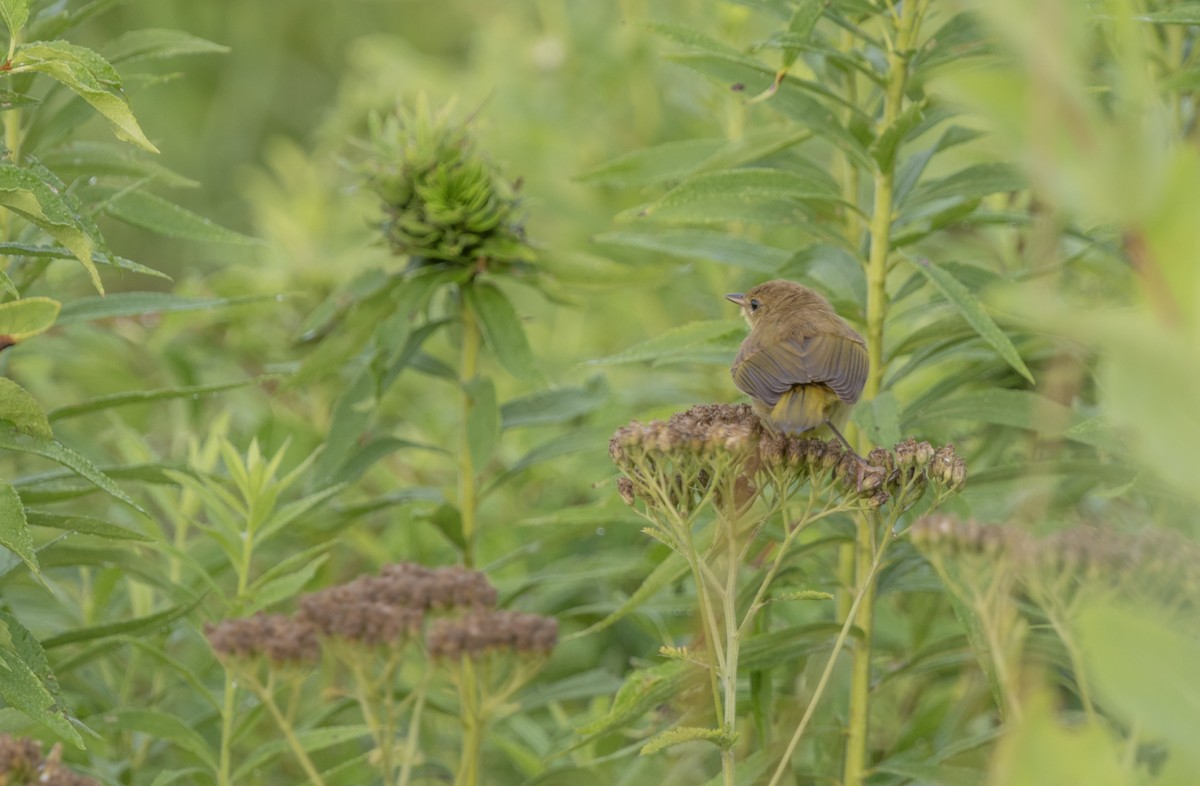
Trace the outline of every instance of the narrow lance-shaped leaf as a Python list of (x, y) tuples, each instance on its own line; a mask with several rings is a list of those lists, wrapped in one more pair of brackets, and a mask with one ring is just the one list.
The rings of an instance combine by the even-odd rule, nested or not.
[(986, 312), (976, 297), (946, 269), (933, 264), (928, 259), (920, 259), (916, 266), (934, 285), (960, 312), (967, 321), (986, 342), (992, 346), (1007, 363), (1031, 383), (1035, 381), (1033, 376), (1008, 337)]
[(109, 59), (113, 62), (153, 58), (163, 58), (184, 55), (227, 53), (230, 48), (180, 30), (152, 28), (145, 28), (125, 32), (112, 41), (106, 48)]
[(469, 308), (488, 346), (505, 369), (516, 378), (523, 381), (542, 379), (542, 373), (538, 368), (521, 323), (512, 305), (504, 294), (492, 284), (475, 282), (462, 288)]
[(23, 434), (10, 428), (0, 428), (0, 448), (43, 456), (68, 468), (100, 489), (146, 516), (146, 511), (121, 490), (112, 479), (95, 467), (89, 460), (55, 440), (50, 440)]
[(0, 611), (0, 620), (8, 646), (0, 647), (0, 694), (9, 705), (45, 725), (57, 734), (70, 741), (80, 749), (84, 747), (82, 739), (70, 721), (70, 717), (58, 693), (57, 682), (50, 670), (42, 647), (16, 618), (6, 611)]
[(39, 41), (19, 46), (10, 63), (10, 73), (41, 73), (61, 83), (99, 111), (109, 122), (118, 138), (136, 145), (148, 151), (158, 153), (157, 149), (145, 136), (132, 112), (129, 102), (122, 89), (120, 76), (107, 60), (91, 49), (61, 41)]

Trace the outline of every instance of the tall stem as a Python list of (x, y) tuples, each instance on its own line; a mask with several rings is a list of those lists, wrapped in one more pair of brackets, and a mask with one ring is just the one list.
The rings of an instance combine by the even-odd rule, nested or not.
[(737, 581), (739, 564), (736, 532), (738, 520), (736, 514), (731, 517), (722, 517), (727, 537), (727, 559), (726, 582), (723, 594), (723, 620), (726, 637), (725, 645), (724, 700), (723, 733), (727, 739), (722, 751), (723, 778), (725, 786), (735, 786), (735, 750), (733, 742), (736, 732), (737, 704), (737, 675), (740, 639), (736, 608), (737, 594)]
[[(856, 539), (857, 607), (853, 622), (864, 634), (856, 643), (852, 655), (848, 726), (842, 786), (862, 786), (867, 768), (867, 744), (869, 720), (871, 645), (874, 606), (873, 523), (869, 516), (860, 516)], [(881, 392), (886, 368), (883, 351), (885, 325), (889, 303), (886, 287), (894, 204), (895, 156), (887, 165), (878, 167), (874, 177), (874, 189), (867, 268), (867, 344), (869, 369), (863, 397), (869, 401)], [(893, 126), (902, 113), (908, 74), (908, 57), (917, 36), (925, 0), (905, 0), (896, 19), (896, 32), (887, 55), (888, 75), (878, 133), (882, 133)]]
[(480, 682), (476, 672), (476, 664), (469, 658), (463, 658), (459, 684), (460, 698), (460, 713), (463, 726), (463, 736), (460, 765), (454, 782), (455, 786), (478, 786), (485, 720)]
[(232, 786), (231, 773), (233, 729), (236, 701), (237, 684), (233, 674), (230, 670), (226, 670), (222, 711), (222, 722), (217, 777), (217, 786)]
[(458, 465), (459, 510), (461, 518), (464, 547), (463, 558), (464, 566), (474, 567), (477, 536), (477, 502), (475, 469), (471, 454), (468, 427), (472, 403), (466, 384), (476, 376), (480, 343), (480, 332), (474, 316), (468, 307), (464, 293), (460, 305), (462, 339), (460, 369), (460, 380), (462, 400)]

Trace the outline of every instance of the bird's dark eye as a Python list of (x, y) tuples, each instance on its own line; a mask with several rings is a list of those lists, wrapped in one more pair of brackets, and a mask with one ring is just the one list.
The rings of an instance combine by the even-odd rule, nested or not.
[(751, 312), (757, 311), (761, 305), (760, 301), (756, 299), (751, 299), (749, 302)]

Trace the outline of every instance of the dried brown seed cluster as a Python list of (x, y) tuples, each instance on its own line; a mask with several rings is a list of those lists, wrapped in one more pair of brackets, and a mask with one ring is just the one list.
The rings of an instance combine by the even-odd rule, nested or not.
[(1013, 555), (1023, 560), (1030, 550), (1030, 538), (1018, 528), (978, 522), (972, 519), (965, 521), (949, 514), (933, 514), (923, 517), (914, 523), (910, 531), (910, 536), (914, 544), (923, 549), (936, 549), (940, 552), (951, 554), (979, 554), (992, 556)]
[(414, 563), (399, 563), (385, 566), (379, 576), (367, 576), (308, 595), (301, 599), (298, 618), (310, 624), (324, 636), (334, 636), (372, 646), (399, 643), (420, 632), (426, 612), (454, 608), (489, 608), (496, 603), (496, 591), (482, 573), (460, 567), (430, 568)]
[(427, 636), (427, 647), (431, 656), (441, 659), (478, 658), (489, 652), (504, 650), (513, 651), (521, 654), (544, 655), (553, 650), (558, 638), (558, 625), (556, 619), (512, 611), (495, 610), (473, 612), (460, 618), (435, 620)]
[(61, 744), (56, 744), (48, 756), (43, 757), (41, 744), (31, 739), (15, 737), (5, 734), (0, 736), (0, 786), (20, 786), (36, 784), (40, 786), (99, 786), (99, 781), (71, 771), (61, 762), (62, 750)]
[(762, 432), (761, 422), (749, 405), (697, 405), (685, 411), (672, 415), (668, 421), (652, 421), (645, 424), (635, 421), (617, 430), (610, 441), (610, 457), (623, 470), (635, 456), (646, 456), (664, 458), (679, 454), (691, 458), (705, 458), (722, 452), (744, 457), (753, 450)]
[(1061, 587), (1064, 582), (1082, 584), (1095, 581), (1106, 587), (1121, 586), (1144, 595), (1163, 590), (1175, 596), (1192, 596), (1200, 591), (1200, 546), (1177, 533), (1154, 528), (1131, 534), (1087, 526), (1074, 527), (1044, 538), (1033, 538), (1015, 527), (960, 520), (954, 516), (937, 514), (924, 517), (912, 525), (912, 541), (922, 549), (950, 556), (972, 554), (1011, 558), (1011, 566), (1031, 582), (1042, 585), (1048, 582)]
[(315, 661), (320, 653), (316, 630), (310, 623), (285, 615), (271, 615), (259, 613), (251, 617), (231, 619), (205, 624), (205, 634), (214, 650), (221, 657), (248, 658), (264, 655), (273, 663), (302, 663)]
[[(747, 500), (757, 487), (773, 483), (811, 482), (820, 486), (838, 480), (847, 494), (863, 499), (869, 507), (880, 507), (904, 490), (922, 491), (928, 483), (947, 491), (957, 491), (966, 484), (966, 464), (950, 444), (939, 448), (910, 438), (890, 449), (875, 448), (867, 457), (865, 466), (838, 441), (777, 433), (767, 430), (749, 405), (698, 405), (672, 416), (668, 421), (633, 422), (617, 430), (610, 441), (610, 457), (625, 476), (617, 480), (617, 491), (628, 505), (640, 499), (653, 508), (665, 501), (684, 512), (693, 507), (710, 487), (715, 472), (736, 471)], [(732, 457), (732, 465), (715, 462)]]

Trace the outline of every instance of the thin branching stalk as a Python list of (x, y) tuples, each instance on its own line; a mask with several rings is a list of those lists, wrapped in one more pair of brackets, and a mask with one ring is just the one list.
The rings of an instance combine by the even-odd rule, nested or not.
[(283, 734), (290, 748), (313, 786), (324, 786), (325, 782), (321, 775), (297, 736), (292, 721), (280, 709), (274, 698), (274, 673), (270, 672), (266, 685), (260, 683), (251, 673), (245, 675), (247, 681), (258, 695)]
[(894, 526), (888, 526), (881, 540), (878, 551), (872, 561), (868, 581), (861, 586), (852, 603), (849, 612), (835, 641), (824, 669), (806, 709), (790, 740), (780, 761), (767, 786), (778, 786), (803, 735), (827, 687), (838, 658), (848, 637), (858, 610), (864, 598), (870, 591), (885, 554), (894, 536)]
[(397, 782), (397, 786), (408, 786), (419, 745), (420, 726), (432, 670), (427, 668), (421, 679), (416, 686), (412, 694), (415, 698), (414, 708), (410, 717), (408, 730), (405, 736), (403, 752), (403, 760)]
[(236, 702), (237, 682), (231, 670), (226, 670), (222, 706), (222, 720), (217, 777), (217, 786), (232, 786), (231, 775), (233, 730)]
[(459, 769), (454, 782), (455, 786), (478, 786), (483, 740), (484, 723), (483, 708), (479, 679), (474, 664), (470, 658), (463, 658), (459, 673), (460, 715), (463, 726), (463, 737)]

